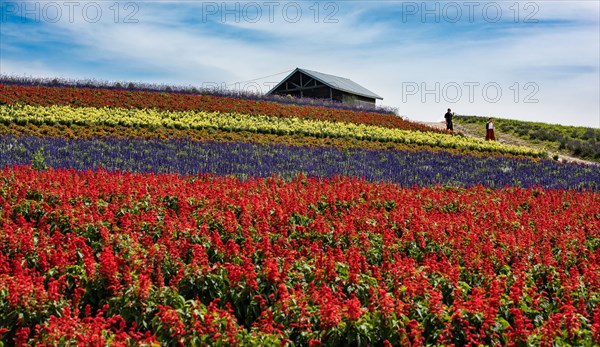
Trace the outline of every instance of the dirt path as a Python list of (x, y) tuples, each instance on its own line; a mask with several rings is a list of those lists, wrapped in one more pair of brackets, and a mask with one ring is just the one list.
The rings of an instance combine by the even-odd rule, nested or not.
[[(525, 140), (503, 134), (503, 136), (498, 141), (502, 143), (520, 146), (527, 146), (531, 147), (531, 144), (527, 143)], [(576, 163), (583, 164), (600, 166), (600, 164), (598, 163), (581, 159), (560, 154), (558, 156), (560, 162), (571, 163)], [(467, 136), (481, 139), (484, 137), (479, 135), (475, 134), (473, 130), (459, 124), (454, 123), (454, 128), (455, 132), (461, 133)], [(446, 129), (446, 124), (442, 121), (440, 122), (417, 122), (438, 129)], [(554, 154), (549, 152), (547, 157), (551, 158)]]

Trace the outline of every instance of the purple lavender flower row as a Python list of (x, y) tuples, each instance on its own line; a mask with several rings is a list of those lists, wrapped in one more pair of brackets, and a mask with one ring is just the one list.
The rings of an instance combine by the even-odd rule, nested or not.
[(242, 178), (278, 175), (288, 180), (301, 172), (308, 176), (329, 177), (340, 175), (363, 178), (370, 181), (385, 181), (408, 187), (417, 186), (441, 185), (502, 187), (506, 186), (539, 187), (550, 189), (575, 189), (600, 190), (600, 167), (574, 164), (564, 164), (547, 160), (537, 161), (496, 156), (476, 157), (440, 152), (434, 153), (427, 151), (389, 151), (358, 149), (340, 149), (329, 147), (297, 147), (273, 144), (198, 142), (190, 140), (154, 140), (109, 138), (93, 139), (72, 139), (1, 136), (0, 141), (0, 167), (30, 164), (37, 161), (54, 168), (73, 168), (79, 170), (104, 168), (110, 171), (114, 170), (138, 172), (175, 173), (190, 175), (201, 173), (213, 173), (219, 175), (234, 175)]

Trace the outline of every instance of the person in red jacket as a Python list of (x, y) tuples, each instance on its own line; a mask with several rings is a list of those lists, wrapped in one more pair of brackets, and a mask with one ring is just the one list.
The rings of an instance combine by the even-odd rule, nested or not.
[(486, 137), (485, 139), (489, 141), (495, 141), (494, 129), (494, 125), (492, 119), (493, 118), (488, 118), (488, 122), (486, 124)]

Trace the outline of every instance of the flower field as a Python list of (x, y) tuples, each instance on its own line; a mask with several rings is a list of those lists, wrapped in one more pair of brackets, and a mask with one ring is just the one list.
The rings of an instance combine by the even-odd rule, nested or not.
[(197, 94), (116, 89), (0, 84), (0, 346), (595, 346), (600, 345), (600, 166), (569, 164), (548, 160), (542, 152), (437, 131), (390, 114)]
[(368, 344), (467, 345), (572, 343), (591, 346), (600, 336), (600, 285), (598, 257), (600, 253), (600, 197), (597, 193), (510, 188), (497, 190), (475, 187), (467, 189), (417, 188), (408, 189), (347, 178), (324, 180), (299, 177), (289, 182), (273, 179), (240, 180), (206, 175), (187, 178), (171, 175), (149, 175), (63, 170), (34, 171), (28, 168), (5, 169), (0, 173), (2, 217), (0, 272), (2, 326), (18, 343), (80, 343), (104, 340), (115, 344), (152, 343), (292, 344), (364, 345)]
[(154, 109), (166, 111), (199, 111), (273, 116), (282, 118), (291, 117), (305, 119), (346, 122), (371, 125), (410, 130), (438, 131), (432, 128), (391, 115), (372, 112), (358, 112), (349, 110), (312, 106), (304, 106), (288, 105), (276, 103), (206, 95), (167, 93), (89, 88), (59, 88), (43, 86), (17, 85), (0, 84), (0, 103), (16, 104), (20, 103), (41, 106), (51, 106), (55, 105), (98, 108), (109, 107), (145, 109)]
[(534, 161), (527, 158), (511, 158), (496, 156), (475, 156), (448, 152), (381, 150), (350, 148), (292, 146), (280, 144), (264, 144), (241, 142), (200, 142), (187, 139), (162, 140), (112, 138), (74, 139), (0, 136), (0, 167), (12, 165), (25, 165), (36, 161), (36, 155), (44, 159), (43, 164), (54, 168), (95, 169), (136, 172), (175, 173), (190, 175), (209, 173), (220, 175), (233, 175), (240, 178), (277, 176), (289, 180), (300, 174), (318, 177), (346, 176), (363, 178), (369, 181), (386, 181), (405, 187), (439, 185), (463, 186), (468, 187), (482, 184), (489, 187), (517, 186), (522, 187), (540, 187), (556, 189), (600, 190), (600, 171), (595, 167), (583, 165), (565, 165), (549, 160)]
[(22, 124), (30, 123), (39, 124), (73, 124), (91, 126), (100, 125), (134, 127), (194, 129), (212, 128), (228, 131), (244, 131), (260, 133), (295, 134), (319, 137), (363, 139), (374, 141), (436, 146), (444, 148), (462, 148), (481, 151), (494, 151), (519, 155), (542, 156), (541, 152), (525, 147), (520, 147), (466, 137), (450, 136), (441, 133), (414, 131), (353, 123), (343, 123), (287, 117), (283, 118), (267, 116), (212, 112), (182, 111), (158, 111), (150, 109), (95, 108), (63, 106), (52, 106), (48, 107), (24, 105), (0, 106), (0, 122), (7, 124), (13, 123)]

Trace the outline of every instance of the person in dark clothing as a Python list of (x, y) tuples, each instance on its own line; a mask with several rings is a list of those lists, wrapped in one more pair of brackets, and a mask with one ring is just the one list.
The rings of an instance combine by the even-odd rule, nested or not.
[(494, 126), (492, 119), (493, 118), (489, 118), (487, 123), (486, 124), (486, 137), (485, 139), (489, 141), (495, 141)]
[(452, 113), (450, 108), (448, 108), (448, 110), (444, 117), (446, 121), (446, 124), (447, 130), (453, 131), (453, 124), (452, 119), (454, 114)]

